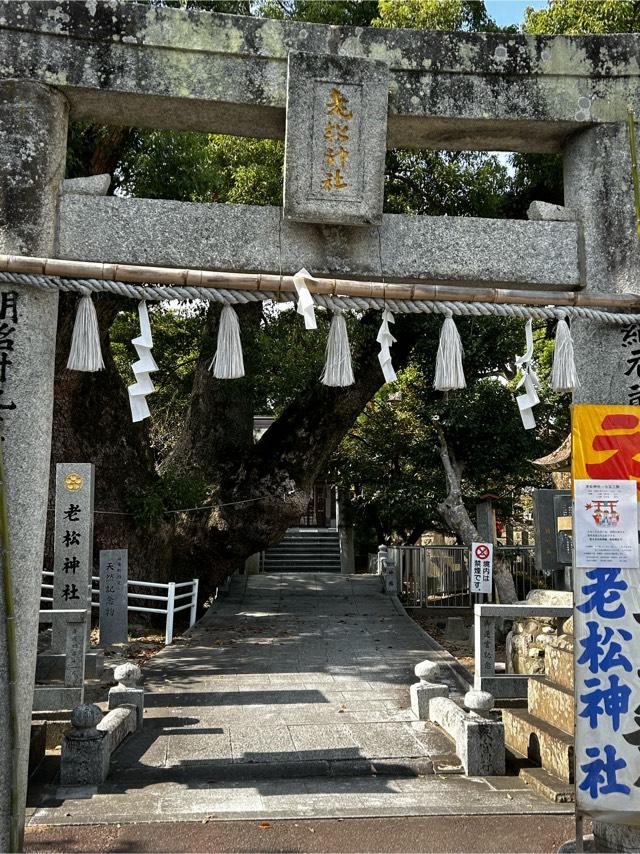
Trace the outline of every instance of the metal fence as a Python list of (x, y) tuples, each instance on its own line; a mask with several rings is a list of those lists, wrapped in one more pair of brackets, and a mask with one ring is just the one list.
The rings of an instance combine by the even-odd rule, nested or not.
[[(189, 628), (196, 622), (199, 579), (194, 579), (184, 582), (155, 583), (128, 579), (128, 611), (132, 612), (165, 614), (165, 645), (171, 644), (173, 639), (174, 619), (175, 614), (189, 609)], [(41, 597), (41, 609), (44, 602), (53, 605), (53, 584), (47, 582), (46, 578), (53, 578), (53, 571), (43, 570), (43, 577)], [(99, 610), (100, 604), (99, 576), (92, 576), (92, 607)], [(135, 600), (143, 600), (153, 603), (151, 607), (140, 604)], [(140, 593), (130, 588), (144, 588)], [(154, 593), (144, 591), (155, 587)]]
[[(469, 548), (465, 546), (401, 546), (388, 548), (388, 556), (396, 563), (399, 595), (407, 607), (472, 607), (472, 598), (469, 588)], [(553, 588), (557, 577), (538, 572), (535, 566), (534, 546), (497, 546), (494, 551), (494, 560), (506, 561), (514, 580), (518, 599), (525, 599), (528, 592), (536, 588)], [(369, 558), (370, 571), (375, 571), (377, 557), (373, 555)]]

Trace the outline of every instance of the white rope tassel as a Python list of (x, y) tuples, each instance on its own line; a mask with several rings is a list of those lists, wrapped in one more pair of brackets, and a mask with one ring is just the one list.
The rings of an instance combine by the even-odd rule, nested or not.
[(296, 311), (304, 317), (305, 329), (317, 329), (314, 306), (314, 301), (305, 280), (313, 278), (307, 270), (303, 268), (298, 273), (293, 276), (294, 285), (298, 296), (298, 301)]
[(452, 315), (448, 314), (445, 319), (441, 330), (437, 355), (434, 385), (435, 389), (442, 391), (465, 388), (466, 384), (462, 362), (463, 348), (461, 340)]
[(139, 422), (151, 416), (146, 399), (146, 395), (156, 391), (148, 373), (159, 370), (151, 353), (153, 343), (146, 301), (139, 301), (138, 308), (141, 335), (131, 341), (138, 355), (138, 361), (132, 364), (132, 370), (136, 378), (136, 382), (128, 387), (129, 399), (133, 422)]
[(569, 392), (580, 387), (580, 383), (575, 364), (573, 343), (569, 326), (566, 320), (563, 316), (558, 322), (556, 330), (554, 356), (551, 380), (553, 390), (560, 393)]
[(343, 312), (336, 312), (333, 316), (327, 341), (325, 367), (321, 377), (322, 384), (333, 387), (342, 387), (354, 384), (354, 378), (346, 322)]
[(67, 364), (67, 369), (88, 372), (96, 372), (104, 369), (104, 364), (101, 352), (99, 328), (95, 307), (90, 296), (86, 295), (81, 298), (77, 310), (72, 335), (71, 346)]
[(389, 327), (389, 323), (395, 322), (392, 312), (385, 308), (382, 314), (382, 322), (377, 335), (377, 341), (380, 345), (380, 350), (378, 357), (386, 382), (392, 382), (397, 379), (396, 374), (393, 368), (390, 351), (391, 345), (397, 341), (391, 333)]
[(229, 304), (225, 304), (221, 313), (217, 341), (217, 350), (209, 366), (209, 370), (213, 369), (214, 376), (218, 379), (235, 379), (245, 376), (239, 321), (234, 308)]
[(529, 429), (535, 428), (535, 420), (532, 409), (540, 402), (536, 391), (540, 383), (533, 367), (533, 341), (532, 320), (528, 319), (525, 327), (526, 345), (526, 352), (521, 356), (516, 356), (516, 364), (523, 374), (515, 389), (524, 386), (525, 393), (516, 398), (524, 428)]

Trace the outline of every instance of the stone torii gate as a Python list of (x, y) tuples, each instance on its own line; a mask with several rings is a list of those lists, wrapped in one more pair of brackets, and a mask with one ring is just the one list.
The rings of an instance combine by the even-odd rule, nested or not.
[[(303, 264), (318, 275), (381, 276), (411, 282), (639, 293), (640, 243), (636, 238), (626, 117), (628, 103), (640, 114), (640, 37), (633, 35), (575, 38), (343, 28), (104, 2), (0, 2), (0, 249), (2, 253), (128, 263), (291, 274)], [(63, 179), (68, 118), (108, 123), (286, 139), (285, 206), (281, 209), (57, 194)], [(23, 813), (48, 486), (57, 305), (56, 293), (1, 284), (0, 336), (11, 329), (12, 348), (0, 381), (0, 412), (6, 459), (19, 650), (19, 811)], [(565, 221), (514, 221), (460, 218), (381, 216), (385, 147), (564, 152), (566, 205), (575, 217)], [(578, 320), (572, 325), (582, 386), (575, 400), (599, 403), (629, 401), (639, 380), (625, 375), (620, 329)], [(6, 725), (0, 729), (0, 849), (8, 850), (10, 744)], [(6, 683), (5, 638), (0, 636), (0, 685)], [(7, 721), (7, 693), (0, 694), (0, 720)]]

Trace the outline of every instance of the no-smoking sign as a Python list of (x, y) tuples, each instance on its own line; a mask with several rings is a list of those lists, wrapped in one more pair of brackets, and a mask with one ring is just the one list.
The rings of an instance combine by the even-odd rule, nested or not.
[(491, 593), (492, 587), (492, 569), (493, 547), (493, 543), (472, 543), (471, 549), (470, 572), (470, 592), (479, 594), (484, 593)]

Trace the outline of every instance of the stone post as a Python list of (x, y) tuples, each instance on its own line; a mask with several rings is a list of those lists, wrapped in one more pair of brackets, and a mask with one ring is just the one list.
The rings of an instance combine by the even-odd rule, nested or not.
[(446, 673), (447, 665), (429, 660), (425, 660), (414, 667), (414, 672), (420, 682), (410, 685), (410, 695), (412, 711), (419, 720), (429, 720), (429, 702), (435, 697), (440, 696), (449, 697), (449, 686), (445, 683), (440, 681)]
[(104, 647), (113, 644), (127, 643), (128, 639), (128, 551), (124, 549), (100, 550), (100, 645)]
[[(618, 124), (590, 129), (575, 136), (567, 146), (564, 158), (565, 204), (575, 211), (581, 223), (583, 272), (586, 290), (610, 292), (639, 292), (638, 271), (640, 267), (640, 243), (636, 233), (629, 143), (626, 125)], [(589, 321), (572, 321), (572, 330), (577, 368), (581, 385), (574, 395), (574, 402), (604, 404), (609, 403), (626, 404), (638, 402), (636, 386), (640, 383), (637, 366), (629, 372), (630, 349), (623, 346), (625, 333), (621, 327)]]
[(114, 677), (118, 684), (110, 688), (108, 696), (108, 706), (110, 710), (126, 705), (132, 705), (136, 707), (136, 725), (138, 730), (142, 729), (144, 710), (144, 690), (136, 685), (141, 677), (140, 667), (132, 663), (128, 662), (115, 668)]
[[(597, 126), (578, 134), (567, 145), (564, 156), (565, 204), (576, 212), (583, 231), (582, 262), (586, 289), (613, 292), (639, 292), (640, 242), (636, 234), (630, 153), (627, 128), (624, 124)], [(630, 347), (622, 327), (587, 321), (573, 321), (572, 326), (577, 370), (581, 385), (574, 395), (574, 403), (628, 404), (640, 401), (640, 364), (630, 351), (640, 349), (638, 342)], [(596, 850), (640, 851), (640, 828), (597, 821), (593, 823)]]
[(73, 786), (92, 785), (104, 781), (108, 774), (110, 754), (103, 749), (104, 732), (97, 729), (97, 725), (103, 720), (103, 714), (99, 707), (93, 704), (82, 704), (73, 709), (71, 716), (72, 730), (64, 735), (61, 751), (60, 780), (63, 786)]
[(336, 508), (337, 523), (339, 534), (341, 573), (346, 574), (354, 574), (355, 568), (354, 531), (353, 516), (348, 497), (343, 489), (337, 489)]
[[(94, 465), (90, 463), (57, 463), (56, 468), (56, 493), (55, 504), (53, 586), (53, 609), (79, 609), (88, 611), (87, 627), (87, 642), (90, 638), (91, 622), (91, 599), (93, 551)], [(54, 653), (64, 650), (66, 631), (64, 618), (53, 614), (51, 648)]]
[[(1, 284), (0, 289), (0, 427), (7, 473), (7, 494), (19, 663), (17, 690), (18, 721), (17, 804), (22, 839), (38, 626), (39, 599), (47, 507), (52, 419), (54, 366), (58, 295), (26, 287)], [(52, 255), (58, 190), (64, 173), (68, 112), (67, 100), (57, 91), (29, 81), (0, 80), (0, 252), (41, 256)], [(9, 812), (11, 753), (8, 728), (0, 727), (0, 850), (9, 850)], [(0, 589), (0, 720), (8, 721), (7, 669), (4, 597)]]
[(484, 542), (496, 543), (496, 528), (495, 511), (493, 508), (491, 500), (487, 500), (476, 505), (476, 526), (481, 543)]

